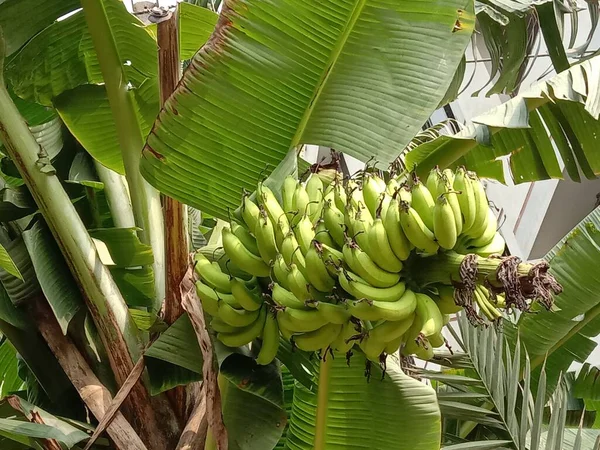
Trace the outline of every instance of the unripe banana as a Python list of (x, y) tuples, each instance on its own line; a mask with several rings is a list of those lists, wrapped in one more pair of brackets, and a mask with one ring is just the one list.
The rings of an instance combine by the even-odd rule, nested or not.
[(400, 278), (399, 274), (386, 271), (377, 266), (367, 253), (362, 250), (352, 243), (344, 244), (342, 252), (344, 260), (348, 266), (353, 271), (368, 284), (372, 286), (381, 288), (390, 287), (396, 285)]
[(416, 314), (422, 322), (421, 333), (425, 336), (430, 336), (440, 331), (443, 326), (443, 318), (441, 313), (433, 299), (425, 294), (419, 293), (415, 295), (417, 299)]
[(438, 196), (443, 194), (452, 209), (456, 231), (456, 235), (458, 236), (462, 233), (463, 225), (463, 220), (457, 193), (453, 189), (452, 180), (453, 182), (453, 173), (449, 178), (446, 174), (446, 169), (438, 181), (437, 192)]
[(372, 224), (372, 219), (368, 216), (364, 216), (362, 212), (367, 211), (366, 208), (361, 209), (356, 209), (356, 212), (353, 217), (347, 215), (352, 213), (352, 209), (348, 210), (346, 217), (348, 219), (347, 223), (350, 231), (351, 236), (362, 249), (366, 248), (368, 245), (368, 232), (369, 228)]
[(290, 175), (285, 178), (283, 183), (282, 190), (282, 194), (283, 208), (284, 212), (288, 214), (294, 212), (294, 195), (298, 182), (295, 178)]
[(221, 271), (219, 264), (212, 264), (202, 253), (198, 252), (194, 255), (195, 263), (195, 271), (202, 280), (208, 285), (222, 293), (231, 293), (229, 276)]
[(393, 354), (398, 351), (399, 348), (403, 341), (404, 336), (402, 335), (386, 343), (386, 345), (384, 349), (384, 352), (388, 354)]
[(276, 318), (281, 335), (286, 341), (291, 342), (291, 339), (296, 333), (286, 327), (285, 321), (282, 317), (283, 311), (278, 311), (276, 317)]
[(272, 223), (264, 210), (262, 210), (254, 232), (258, 245), (260, 254), (264, 262), (268, 264), (275, 260), (278, 250), (275, 235), (275, 231)]
[(433, 348), (439, 348), (445, 345), (445, 339), (441, 332), (439, 332), (432, 335), (427, 337), (427, 338), (429, 342)]
[(222, 300), (219, 304), (218, 313), (218, 317), (226, 323), (232, 326), (239, 327), (245, 327), (256, 321), (259, 316), (259, 310), (252, 311), (248, 311), (241, 309), (236, 309)]
[(288, 223), (288, 219), (283, 208), (281, 206), (271, 189), (266, 186), (261, 182), (259, 182), (257, 190), (257, 199), (259, 203), (265, 210), (274, 227), (281, 219)]
[(369, 331), (369, 335), (375, 337), (377, 340), (387, 342), (394, 340), (404, 335), (410, 328), (414, 320), (414, 313), (402, 320), (398, 321), (385, 321), (376, 325), (373, 329)]
[(232, 295), (242, 308), (248, 311), (254, 311), (259, 309), (263, 303), (263, 299), (259, 288), (257, 285), (254, 290), (248, 288), (245, 282), (236, 278), (231, 278), (230, 284)]
[(281, 324), (282, 324), (289, 330), (295, 333), (301, 333), (313, 331), (318, 329), (325, 325), (330, 321), (319, 311), (314, 309), (310, 310), (302, 310), (291, 308), (286, 308), (280, 315)]
[(456, 245), (457, 237), (457, 232), (454, 214), (452, 209), (445, 195), (441, 195), (437, 198), (433, 213), (434, 227), (434, 234), (437, 241), (440, 246), (445, 249), (452, 249)]
[(394, 178), (390, 178), (386, 186), (385, 192), (390, 196), (393, 196), (400, 187), (400, 183)]
[(402, 185), (398, 191), (397, 192), (396, 198), (398, 198), (400, 203), (405, 202), (409, 205), (413, 204), (412, 203), (412, 194), (410, 188), (406, 185)]
[(313, 298), (309, 290), (309, 286), (308, 282), (303, 274), (295, 264), (289, 265), (290, 271), (288, 278), (288, 284), (292, 293), (300, 300), (305, 301)]
[(224, 250), (233, 263), (249, 274), (259, 277), (267, 277), (270, 273), (270, 267), (259, 257), (250, 252), (234, 234), (228, 228), (224, 228), (222, 232), (222, 238)]
[(435, 299), (438, 308), (442, 314), (454, 314), (462, 310), (462, 307), (456, 304), (454, 298), (454, 288), (450, 286), (437, 285), (438, 293), (438, 298)]
[(213, 316), (217, 315), (219, 310), (219, 306), (220, 300), (216, 291), (211, 287), (205, 284), (201, 281), (197, 281), (195, 284), (196, 292), (201, 302), (204, 311)]
[(404, 261), (409, 257), (411, 249), (411, 244), (404, 232), (400, 224), (400, 206), (397, 198), (393, 198), (390, 203), (388, 210), (383, 222), (391, 250), (399, 260)]
[(411, 188), (412, 200), (411, 206), (418, 214), (427, 228), (431, 230), (433, 229), (433, 209), (435, 205), (435, 202), (433, 197), (429, 191), (420, 181), (416, 180)]
[(231, 223), (231, 230), (234, 234), (250, 252), (257, 256), (260, 256), (257, 243), (255, 237), (251, 235), (249, 231), (243, 226), (232, 220)]
[(364, 201), (371, 214), (373, 217), (376, 215), (376, 211), (379, 206), (381, 200), (380, 195), (385, 192), (386, 187), (385, 183), (381, 183), (376, 180), (380, 178), (376, 176), (367, 174), (364, 178), (363, 183), (363, 189), (362, 187)]
[(320, 215), (320, 212), (322, 208), (324, 189), (323, 183), (317, 175), (313, 174), (308, 180), (306, 185), (306, 189), (309, 199), (308, 211), (307, 211), (310, 218), (313, 222), (317, 220)]
[(353, 346), (356, 341), (351, 339), (352, 338), (358, 335), (359, 331), (356, 324), (351, 321), (349, 321), (344, 324), (340, 333), (336, 339), (331, 345), (334, 351), (341, 353), (346, 353), (351, 350)]
[(308, 214), (308, 206), (310, 199), (305, 187), (300, 183), (298, 183), (295, 190), (294, 194), (293, 205), (293, 210), (297, 213), (292, 220), (292, 225), (296, 225), (305, 214)]
[(289, 290), (289, 286), (288, 279), (290, 271), (289, 267), (288, 267), (283, 258), (283, 254), (278, 254), (273, 264), (272, 271), (273, 269), (273, 276), (274, 280), (278, 282), (281, 286), (288, 290)]
[(279, 329), (277, 321), (274, 315), (267, 312), (264, 326), (262, 332), (262, 345), (255, 362), (260, 365), (268, 365), (276, 358), (279, 345)]
[(242, 309), (242, 306), (232, 294), (221, 293), (215, 290), (219, 299), (223, 302), (236, 309)]
[(490, 321), (493, 321), (502, 318), (502, 315), (490, 301), (489, 298), (489, 292), (484, 286), (478, 285), (475, 290), (474, 295), (475, 299), (483, 313), (487, 316)]
[(241, 329), (240, 328), (229, 325), (224, 322), (217, 316), (216, 316), (211, 319), (210, 325), (213, 330), (218, 333), (233, 333), (237, 332)]
[(460, 192), (458, 195), (458, 200), (463, 220), (463, 233), (468, 232), (473, 226), (476, 215), (476, 207), (475, 196), (471, 180), (467, 175), (464, 167), (459, 167), (456, 172), (453, 186), (454, 190)]
[(400, 299), (392, 302), (386, 301), (379, 301), (357, 300), (348, 302), (348, 309), (352, 315), (362, 320), (368, 320), (372, 321), (383, 320), (399, 321), (404, 319), (411, 315), (415, 310), (417, 303), (415, 294), (408, 289)]
[(472, 249), (472, 253), (476, 253), (478, 255), (484, 257), (488, 257), (492, 255), (502, 255), (504, 252), (506, 244), (503, 238), (500, 233), (496, 232), (491, 242), (484, 246)]
[(319, 167), (319, 171), (315, 173), (321, 180), (324, 186), (328, 187), (335, 182), (341, 180), (342, 174), (333, 168), (328, 169), (320, 168)]
[(272, 289), (272, 299), (277, 305), (289, 308), (308, 310), (311, 308), (305, 304), (305, 301), (299, 299), (291, 292), (284, 288), (278, 283), (274, 283)]
[(312, 242), (310, 247), (306, 254), (305, 258), (308, 270), (306, 270), (306, 277), (311, 284), (318, 290), (322, 292), (330, 292), (335, 285), (335, 280), (330, 274), (323, 258), (321, 244), (315, 240)]
[(381, 217), (377, 217), (368, 231), (368, 246), (365, 250), (370, 257), (380, 268), (389, 272), (400, 272), (403, 267), (402, 263), (393, 252), (389, 242), (385, 227)]
[(427, 361), (433, 359), (434, 355), (433, 347), (427, 338), (425, 338), (427, 337), (423, 338), (422, 346), (419, 346), (415, 352), (415, 355), (419, 358), (425, 361)]
[(348, 204), (347, 199), (346, 191), (341, 181), (339, 182), (335, 182), (334, 187), (334, 199), (336, 207), (341, 211), (345, 211), (346, 205)]
[(485, 229), (487, 224), (489, 207), (484, 187), (480, 180), (474, 175), (468, 173), (473, 190), (476, 207), (476, 214), (473, 225), (466, 234), (473, 238), (479, 237)]
[(370, 335), (368, 335), (359, 342), (359, 346), (367, 358), (368, 359), (374, 362), (379, 363), (382, 354), (386, 346), (386, 342), (374, 338)]
[(260, 210), (258, 206), (246, 195), (243, 199), (242, 210), (242, 216), (246, 225), (251, 232), (254, 232), (258, 219), (260, 215)]
[(485, 228), (480, 236), (474, 236), (472, 240), (469, 243), (469, 247), (482, 247), (491, 243), (495, 236), (497, 231), (497, 219), (495, 215), (492, 210), (488, 208), (488, 217)]
[(349, 320), (351, 315), (347, 308), (346, 304), (336, 304), (324, 302), (316, 302), (315, 305), (317, 310), (321, 312), (325, 318), (327, 318), (329, 322), (336, 324), (345, 324)]
[(289, 222), (286, 216), (284, 214), (275, 225), (274, 229), (276, 244), (278, 249), (281, 249), (283, 245), (283, 241), (287, 235), (291, 232), (291, 227)]
[(291, 232), (283, 240), (281, 249), (281, 253), (287, 266), (291, 266), (291, 264), (295, 264), (299, 267), (301, 271), (304, 271), (306, 266), (305, 259), (302, 253), (299, 248), (299, 245), (293, 232)]
[(256, 319), (251, 323), (241, 328), (237, 331), (232, 333), (218, 333), (217, 338), (224, 344), (229, 347), (239, 347), (247, 344), (259, 337), (264, 327), (266, 315), (266, 308), (263, 308), (259, 311), (255, 311)]
[(436, 165), (430, 172), (426, 182), (426, 186), (429, 191), (434, 199), (438, 196), (438, 183), (441, 176), (441, 171), (439, 170), (439, 166)]
[(315, 235), (314, 239), (322, 244), (325, 244), (333, 247), (335, 245), (331, 236), (325, 224), (323, 219), (319, 219), (316, 223), (315, 228), (314, 226)]
[(330, 200), (324, 203), (323, 218), (324, 224), (329, 233), (337, 246), (342, 247), (345, 241), (344, 232), (345, 226), (344, 215)]
[(315, 351), (329, 347), (336, 339), (339, 335), (342, 329), (342, 325), (327, 323), (317, 330), (299, 335), (294, 337), (294, 343), (300, 350), (307, 351)]
[(394, 286), (383, 288), (377, 288), (368, 283), (363, 279), (356, 275), (343, 269), (339, 271), (338, 280), (342, 289), (358, 299), (364, 298), (370, 300), (385, 302), (394, 302), (401, 298), (406, 290), (406, 286), (404, 282), (397, 282)]
[(435, 242), (433, 233), (431, 231), (424, 223), (416, 210), (404, 202), (401, 202), (400, 215), (400, 222), (403, 230), (407, 238), (415, 247), (424, 251), (430, 254), (435, 254), (440, 246)]
[(332, 276), (337, 277), (338, 268), (343, 265), (343, 254), (338, 250), (332, 247), (322, 243), (322, 258), (325, 263), (328, 271)]
[(315, 231), (313, 228), (313, 224), (311, 220), (308, 215), (303, 215), (302, 217), (295, 227), (294, 230), (295, 235), (303, 255), (306, 255), (310, 247), (310, 244), (315, 237)]

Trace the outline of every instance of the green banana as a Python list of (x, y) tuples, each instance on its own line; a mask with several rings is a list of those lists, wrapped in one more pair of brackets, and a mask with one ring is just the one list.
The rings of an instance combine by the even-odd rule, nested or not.
[(294, 229), (295, 236), (297, 240), (303, 255), (305, 255), (309, 249), (311, 243), (315, 236), (315, 231), (311, 220), (308, 215), (303, 215), (299, 222), (296, 225)]
[(308, 214), (308, 205), (310, 201), (308, 194), (305, 187), (301, 183), (297, 183), (296, 188), (294, 193), (293, 204), (293, 211), (297, 212), (292, 220), (292, 224), (294, 227), (303, 216)]
[(376, 180), (382, 180), (375, 175), (368, 175), (368, 174), (364, 177), (362, 189), (364, 201), (372, 216), (374, 217), (379, 206), (380, 200), (380, 195), (386, 191), (386, 187), (385, 183), (381, 183)]
[(353, 243), (350, 242), (345, 244), (342, 250), (344, 260), (348, 267), (367, 283), (372, 286), (381, 288), (390, 287), (396, 285), (400, 278), (399, 274), (386, 271), (377, 266), (367, 253)]
[(259, 309), (263, 305), (263, 300), (260, 289), (258, 286), (254, 289), (249, 289), (245, 282), (236, 278), (231, 278), (230, 284), (232, 295), (242, 308), (248, 311), (254, 311)]
[(331, 236), (325, 224), (323, 219), (319, 219), (316, 223), (314, 228), (315, 234), (314, 239), (322, 244), (325, 244), (331, 246), (335, 245)]
[(301, 301), (305, 301), (313, 298), (313, 294), (309, 288), (309, 284), (304, 275), (296, 265), (292, 264), (290, 267), (290, 272), (288, 278), (288, 284), (292, 293)]
[(285, 319), (282, 319), (283, 311), (277, 311), (276, 316), (277, 323), (282, 337), (287, 341), (290, 342), (292, 337), (297, 333), (288, 329), (285, 324)]
[(381, 217), (377, 217), (374, 221), (368, 232), (368, 245), (365, 251), (370, 257), (380, 268), (389, 272), (400, 272), (403, 267), (402, 261), (396, 257), (390, 245), (385, 227)]
[(404, 261), (409, 257), (412, 245), (404, 233), (400, 224), (400, 205), (397, 198), (392, 198), (386, 215), (383, 222), (389, 243), (392, 250), (395, 255), (399, 260)]
[(222, 232), (222, 238), (224, 250), (233, 263), (239, 267), (244, 271), (254, 276), (261, 277), (267, 277), (270, 273), (270, 267), (259, 257), (250, 252), (242, 243), (231, 231), (229, 228), (224, 228)]
[(264, 326), (262, 332), (262, 344), (256, 359), (257, 364), (262, 365), (268, 365), (276, 358), (279, 345), (279, 327), (276, 319), (273, 314), (267, 313)]
[(289, 277), (290, 270), (283, 258), (283, 254), (278, 254), (273, 264), (272, 270), (273, 274), (272, 278), (278, 282), (282, 286), (289, 291), (288, 277)]
[(245, 223), (248, 228), (253, 233), (260, 215), (260, 210), (258, 206), (246, 195), (243, 199), (242, 210), (242, 216)]
[(337, 277), (338, 268), (342, 266), (344, 258), (342, 252), (332, 247), (325, 244), (321, 244), (322, 252), (322, 256), (328, 271), (332, 276)]
[(369, 320), (373, 321), (380, 320), (386, 320), (397, 321), (405, 319), (413, 313), (417, 305), (416, 295), (411, 291), (407, 289), (403, 296), (399, 299), (395, 301), (380, 301), (358, 300), (348, 302), (348, 309), (352, 315), (362, 320)]
[(256, 319), (251, 323), (239, 329), (239, 331), (228, 333), (219, 332), (216, 337), (224, 344), (229, 347), (239, 347), (247, 344), (259, 337), (264, 328), (266, 316), (266, 308), (262, 308), (260, 311), (256, 311)]
[(433, 209), (435, 205), (434, 198), (426, 187), (417, 179), (413, 184), (411, 189), (412, 199), (411, 207), (416, 211), (428, 229), (433, 229)]
[(474, 236), (472, 240), (469, 243), (469, 247), (482, 247), (487, 245), (492, 242), (497, 232), (497, 219), (495, 215), (492, 210), (488, 208), (488, 216), (485, 229), (483, 231), (480, 236)]
[(323, 182), (316, 174), (311, 175), (306, 184), (306, 189), (309, 199), (308, 210), (308, 214), (311, 220), (313, 221), (317, 220), (320, 215), (320, 212), (322, 208), (324, 189)]
[(329, 347), (336, 339), (339, 335), (342, 328), (342, 325), (330, 323), (324, 325), (320, 328), (311, 332), (308, 332), (294, 337), (294, 343), (300, 350), (307, 351), (315, 351)]
[(376, 339), (369, 335), (368, 335), (358, 342), (360, 348), (368, 359), (374, 362), (379, 363), (381, 355), (383, 354), (386, 346), (386, 342)]
[(218, 296), (216, 291), (211, 287), (205, 284), (201, 281), (197, 281), (195, 284), (196, 292), (201, 302), (204, 311), (213, 316), (217, 315), (219, 310), (219, 306), (220, 300)]
[(475, 299), (483, 313), (487, 316), (490, 321), (493, 321), (502, 318), (502, 314), (498, 310), (495, 305), (492, 304), (489, 299), (489, 292), (484, 286), (478, 285), (475, 290), (474, 295)]
[(401, 202), (400, 213), (400, 223), (405, 234), (408, 239), (415, 247), (424, 251), (430, 254), (435, 254), (440, 246), (434, 241), (434, 236), (430, 229), (426, 226), (416, 210), (404, 202)]
[(310, 310), (303, 310), (291, 308), (286, 308), (278, 317), (280, 316), (281, 324), (289, 330), (295, 333), (302, 333), (316, 330), (329, 323), (328, 319), (319, 311), (314, 309)]
[(441, 247), (445, 249), (452, 249), (456, 245), (457, 239), (457, 232), (453, 210), (445, 195), (441, 195), (437, 198), (433, 213), (434, 229), (433, 229), (436, 240)]
[(234, 333), (240, 330), (240, 328), (229, 325), (224, 322), (217, 316), (216, 316), (211, 319), (210, 325), (213, 330), (218, 333), (222, 332), (225, 333)]
[(393, 354), (397, 352), (399, 348), (403, 341), (404, 336), (402, 335), (395, 339), (388, 341), (385, 346), (384, 351), (386, 354)]
[(194, 268), (196, 273), (205, 283), (223, 293), (231, 293), (229, 277), (228, 275), (222, 272), (220, 267), (218, 264), (214, 264), (210, 261), (201, 253), (197, 252), (194, 256), (195, 262)]
[(231, 230), (235, 236), (239, 239), (246, 248), (256, 256), (260, 256), (257, 243), (255, 237), (251, 235), (249, 231), (243, 226), (232, 220), (230, 226), (231, 224)]
[(315, 305), (317, 310), (321, 312), (331, 323), (340, 324), (345, 324), (350, 318), (350, 313), (347, 308), (345, 304), (336, 304), (324, 302), (316, 302)]
[(394, 302), (398, 300), (404, 295), (406, 288), (405, 282), (398, 282), (392, 286), (384, 288), (378, 288), (373, 286), (358, 276), (343, 269), (339, 271), (338, 280), (342, 289), (353, 296), (358, 299), (366, 299), (374, 301), (387, 302)]
[(467, 175), (464, 167), (459, 167), (456, 172), (453, 187), (455, 191), (460, 192), (458, 195), (458, 199), (461, 212), (463, 219), (463, 233), (468, 232), (473, 226), (476, 215), (476, 207), (475, 196), (471, 180)]
[(256, 321), (259, 316), (259, 310), (252, 311), (248, 311), (241, 309), (236, 309), (231, 306), (225, 302), (220, 302), (218, 310), (218, 317), (226, 323), (232, 326), (239, 327), (245, 327)]
[(283, 243), (283, 241), (287, 235), (291, 232), (291, 227), (288, 220), (286, 216), (281, 216), (281, 217), (274, 227), (275, 237), (276, 244), (278, 249), (281, 250)]
[(323, 258), (322, 245), (316, 240), (312, 242), (310, 247), (306, 254), (305, 259), (307, 267), (311, 269), (306, 270), (306, 277), (311, 284), (319, 291), (327, 293), (331, 291), (335, 285), (335, 280), (330, 274)]
[(454, 298), (454, 288), (450, 286), (437, 285), (438, 292), (438, 296), (435, 300), (439, 310), (443, 314), (454, 314), (462, 310), (462, 307), (456, 304)]
[(426, 337), (422, 339), (422, 345), (418, 347), (416, 351), (415, 350), (415, 355), (422, 360), (427, 361), (433, 359), (434, 355), (433, 347)]
[(288, 223), (288, 229), (289, 227), (288, 219), (283, 208), (281, 206), (271, 189), (266, 186), (261, 182), (259, 181), (257, 191), (257, 199), (259, 203), (265, 210), (271, 222), (274, 226), (281, 220)]
[(295, 178), (290, 175), (285, 178), (283, 183), (282, 190), (282, 195), (283, 209), (286, 214), (292, 213), (294, 210), (294, 195), (298, 182)]
[(386, 186), (385, 192), (392, 197), (400, 187), (400, 183), (394, 178), (390, 178)]
[(488, 257), (495, 254), (498, 255), (502, 255), (504, 252), (506, 244), (504, 239), (500, 233), (496, 232), (491, 242), (486, 245), (472, 249), (472, 252), (480, 256), (484, 257)]
[(430, 172), (426, 182), (426, 186), (429, 191), (434, 199), (439, 195), (437, 191), (438, 189), (438, 181), (442, 174), (440, 170), (439, 171), (439, 166), (436, 165)]
[(416, 310), (416, 314), (419, 318), (422, 324), (420, 332), (425, 336), (430, 336), (440, 331), (443, 326), (443, 319), (442, 314), (432, 298), (425, 294), (417, 293), (416, 295), (417, 301)]
[(276, 257), (278, 250), (273, 224), (264, 210), (261, 210), (261, 214), (258, 221), (254, 232), (258, 245), (260, 255), (265, 263), (270, 264)]
[(341, 181), (334, 182), (334, 189), (333, 187), (335, 205), (337, 206), (338, 210), (343, 211), (345, 210), (347, 203), (348, 205), (346, 191)]
[(489, 207), (484, 187), (480, 180), (473, 174), (468, 174), (473, 190), (476, 208), (475, 218), (472, 226), (466, 234), (473, 238), (479, 237), (485, 229), (487, 224)]
[(304, 271), (306, 266), (304, 255), (302, 253), (299, 249), (299, 245), (293, 232), (290, 232), (284, 239), (282, 243), (281, 252), (285, 262), (289, 266), (295, 264), (299, 267), (301, 271)]
[(439, 332), (427, 337), (429, 341), (429, 342), (433, 348), (438, 348), (444, 346), (446, 342), (444, 337), (442, 333), (440, 332)]
[(333, 240), (340, 248), (345, 242), (344, 232), (345, 226), (344, 219), (344, 215), (330, 200), (324, 203), (323, 217), (324, 223), (330, 234)]
[(312, 309), (308, 306), (306, 306), (305, 301), (299, 300), (294, 294), (283, 287), (277, 283), (273, 283), (272, 292), (272, 299), (277, 305), (290, 308), (307, 310)]
[(453, 189), (452, 180), (453, 182), (453, 175), (449, 178), (446, 174), (446, 169), (438, 182), (437, 190), (438, 196), (443, 195), (451, 207), (454, 219), (454, 223), (456, 230), (456, 235), (459, 236), (462, 232), (463, 224), (463, 220), (457, 193)]
[(388, 342), (396, 339), (404, 335), (410, 328), (414, 320), (414, 313), (402, 320), (398, 321), (385, 321), (376, 325), (373, 329), (369, 331), (369, 335), (380, 341)]
[(359, 331), (356, 324), (351, 321), (347, 321), (343, 326), (341, 331), (335, 341), (331, 344), (331, 348), (335, 351), (341, 353), (346, 353), (351, 350), (355, 342), (352, 338), (358, 335)]

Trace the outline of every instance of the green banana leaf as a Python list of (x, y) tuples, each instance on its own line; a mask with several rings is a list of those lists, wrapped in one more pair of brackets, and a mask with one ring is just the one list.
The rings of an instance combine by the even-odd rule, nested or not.
[(600, 282), (600, 275), (595, 268), (600, 255), (600, 208), (596, 208), (549, 252), (545, 258), (551, 265), (550, 271), (563, 288), (563, 292), (555, 298), (556, 311), (551, 312), (543, 310), (535, 311), (535, 314), (523, 314), (515, 327), (506, 326), (506, 333), (514, 343), (517, 333), (528, 352), (532, 362), (532, 371), (540, 367), (545, 359), (549, 391), (555, 386), (561, 372), (566, 372), (573, 361), (583, 363), (597, 345), (592, 339), (598, 335), (600, 320), (600, 293), (597, 288)]
[(364, 160), (372, 158), (385, 168), (420, 128), (444, 96), (452, 80), (474, 26), (473, 3), (467, 0), (400, 0), (392, 3), (375, 0), (317, 3), (249, 0), (245, 2), (225, 5), (211, 39), (193, 59), (182, 80), (158, 118), (143, 153), (140, 169), (147, 180), (164, 193), (219, 218), (227, 218), (227, 208), (236, 208), (242, 187), (252, 191), (260, 176), (265, 176), (276, 167), (290, 149), (304, 143), (326, 145)]
[[(384, 377), (379, 367), (372, 366), (370, 381), (365, 375), (366, 360), (361, 352), (356, 352), (348, 366), (342, 354), (333, 359), (328, 354), (328, 374), (326, 378), (321, 377), (316, 393), (296, 382), (291, 418), (286, 440), (286, 448), (290, 450), (307, 450), (315, 448), (333, 450), (361, 449), (396, 450), (438, 450), (440, 445), (441, 424), (440, 413), (433, 388), (408, 376), (401, 371), (393, 357), (388, 357), (387, 370)], [(316, 445), (317, 440), (327, 444)], [(326, 409), (318, 412), (318, 407)]]
[(441, 136), (413, 148), (406, 156), (405, 161), (408, 169), (415, 169), (420, 176), (427, 174), (434, 165), (445, 167), (463, 164), (483, 177), (494, 178), (504, 183), (506, 176), (500, 156), (510, 155), (510, 173), (515, 183), (562, 177), (558, 162), (560, 156), (570, 177), (576, 181), (580, 179), (578, 165), (586, 178), (593, 178), (600, 173), (600, 154), (596, 151), (600, 138), (600, 99), (598, 87), (600, 83), (600, 56), (587, 60), (557, 75), (534, 86), (503, 104), (473, 119), (473, 123), (455, 135)]
[(4, 398), (5, 396), (22, 388), (24, 383), (20, 378), (18, 374), (18, 363), (16, 350), (8, 339), (4, 338), (0, 345), (0, 381), (1, 385), (0, 390), (0, 398)]

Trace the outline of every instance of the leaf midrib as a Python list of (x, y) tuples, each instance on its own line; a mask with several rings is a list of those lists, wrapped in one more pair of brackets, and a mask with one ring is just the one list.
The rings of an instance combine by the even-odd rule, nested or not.
[(340, 36), (333, 49), (326, 67), (316, 87), (307, 109), (306, 109), (293, 138), (291, 142), (290, 148), (296, 147), (299, 143), (314, 109), (327, 82), (356, 24), (363, 10), (367, 0), (358, 0), (344, 28), (344, 32)]

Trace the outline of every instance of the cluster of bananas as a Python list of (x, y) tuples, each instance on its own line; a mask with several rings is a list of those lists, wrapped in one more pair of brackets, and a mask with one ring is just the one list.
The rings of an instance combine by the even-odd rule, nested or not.
[[(374, 173), (364, 173), (361, 180), (342, 180), (336, 172), (331, 177), (314, 172), (304, 184), (289, 176), (284, 181), (279, 202), (272, 190), (262, 183), (258, 184), (255, 197), (244, 195), (242, 203), (229, 227), (222, 230), (222, 244), (228, 260), (226, 269), (200, 255), (196, 266), (198, 295), (206, 312), (213, 316), (211, 325), (225, 346), (241, 346), (261, 337), (262, 343), (257, 359), (259, 364), (268, 364), (276, 355), (280, 334), (301, 350), (314, 351), (329, 349), (346, 354), (356, 345), (374, 362), (401, 348), (403, 355), (415, 354), (424, 359), (431, 359), (434, 349), (445, 344), (441, 331), (450, 314), (460, 311), (454, 300), (453, 288), (448, 286), (427, 286), (424, 290), (412, 282), (405, 269), (411, 258), (420, 258), (437, 253), (440, 248), (461, 253), (475, 253), (485, 256), (504, 251), (504, 241), (497, 231), (496, 217), (489, 209), (484, 189), (475, 175), (461, 168), (456, 171), (433, 169), (425, 185), (413, 176), (408, 184), (403, 178), (391, 178), (387, 183)], [(483, 286), (478, 286), (475, 295), (481, 310), (492, 320), (497, 318), (503, 301), (496, 296), (493, 303)]]

